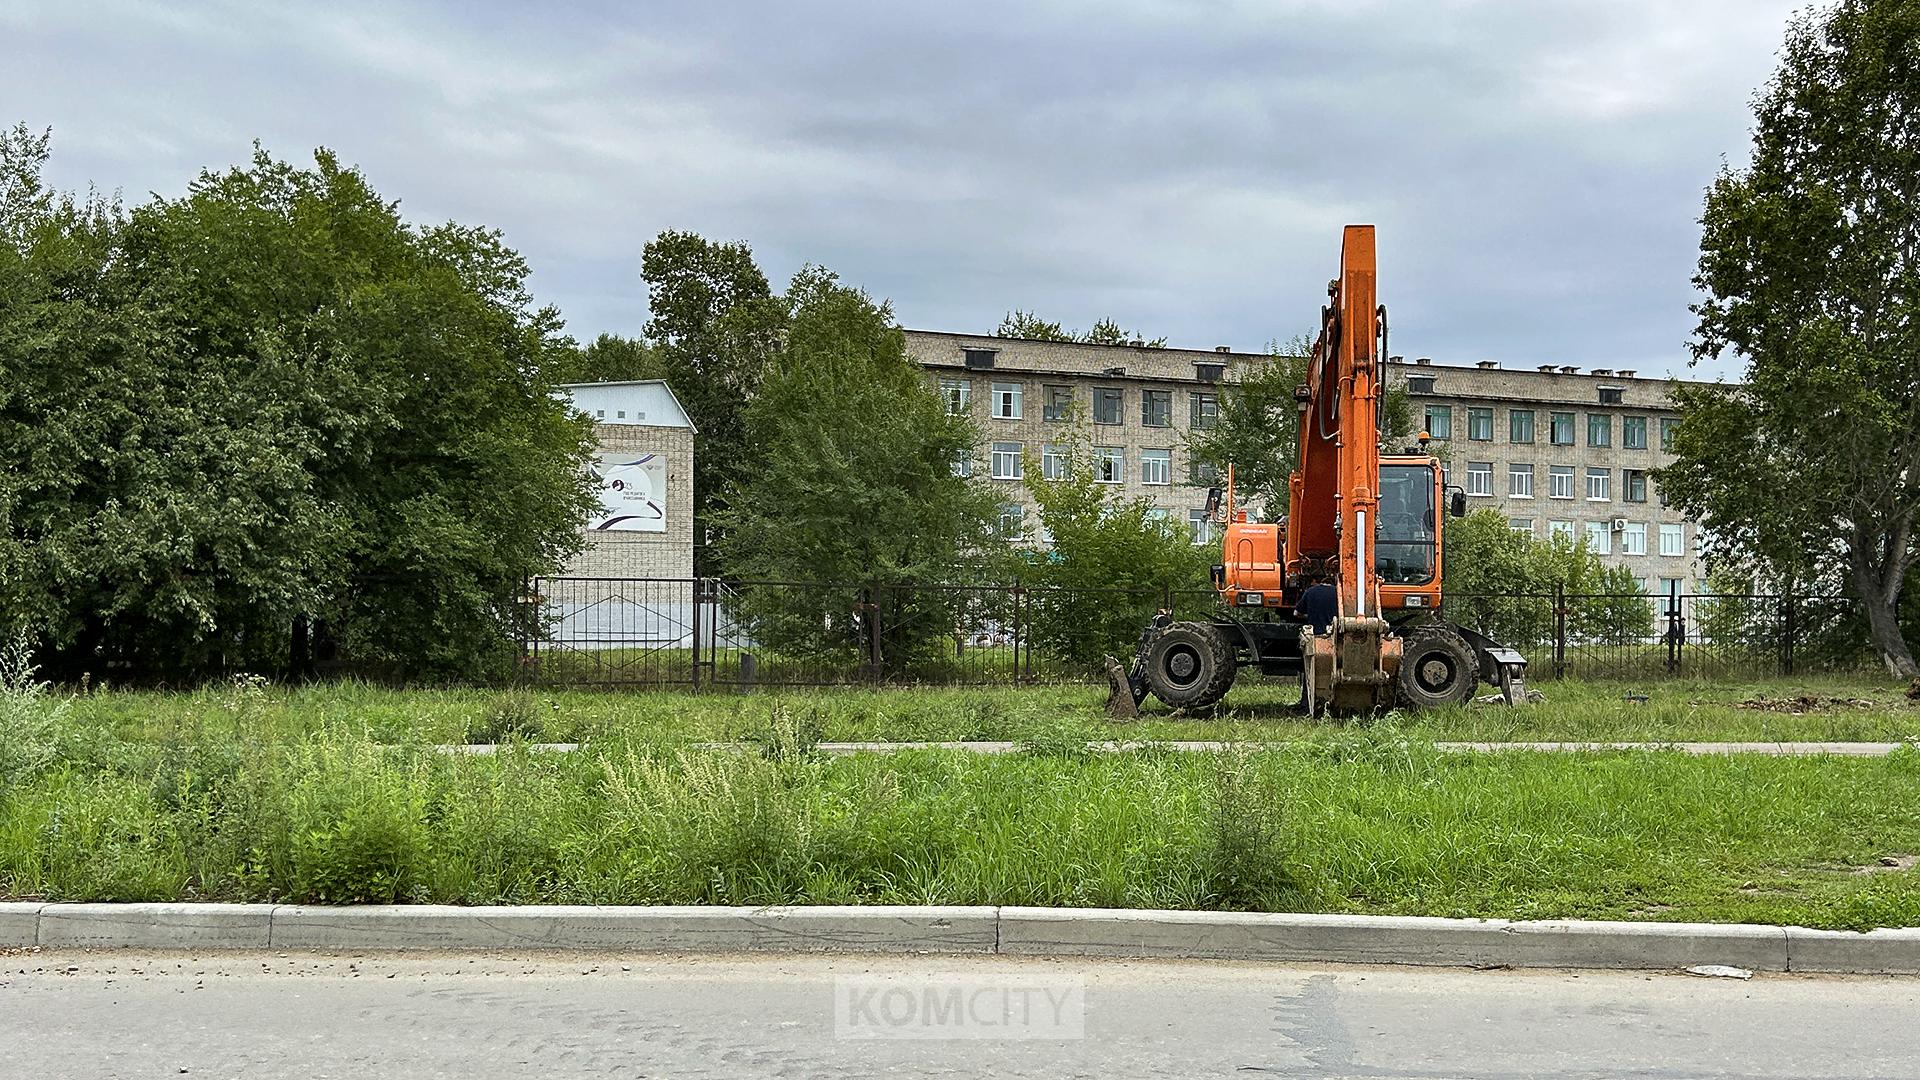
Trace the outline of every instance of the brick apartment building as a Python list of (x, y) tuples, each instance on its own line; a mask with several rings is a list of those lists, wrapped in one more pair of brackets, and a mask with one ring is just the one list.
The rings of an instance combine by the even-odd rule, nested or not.
[[(1697, 551), (1697, 525), (1661, 503), (1650, 472), (1667, 462), (1677, 412), (1667, 394), (1668, 380), (1637, 377), (1636, 372), (1545, 365), (1533, 370), (1506, 370), (1491, 362), (1461, 366), (1394, 360), (1388, 377), (1405, 384), (1435, 453), (1448, 464), (1449, 482), (1465, 489), (1471, 508), (1492, 507), (1507, 517), (1510, 527), (1542, 540), (1555, 533), (1584, 537), (1605, 562), (1627, 566), (1648, 593), (1705, 591)], [(983, 436), (973, 460), (958, 464), (1004, 488), (1006, 532), (1025, 531), (1043, 545), (1021, 477), (1031, 459), (1048, 475), (1075, 415), (1090, 426), (1097, 476), (1127, 496), (1146, 497), (1160, 516), (1187, 524), (1196, 544), (1214, 541), (1203, 506), (1213, 476), (1197, 467), (1186, 447), (1190, 434), (1216, 420), (1221, 387), (1267, 354), (1070, 343), (909, 330), (907, 352), (926, 369), (951, 410), (973, 417)]]
[(1211, 539), (1204, 508), (1206, 492), (1214, 478), (1197, 470), (1186, 448), (1190, 432), (1207, 427), (1217, 419), (1220, 385), (1244, 367), (1265, 362), (1266, 354), (1147, 347), (1143, 345), (1098, 345), (908, 330), (907, 353), (927, 370), (951, 411), (972, 416), (984, 438), (974, 459), (956, 464), (1004, 488), (1003, 528), (1011, 535), (1023, 529), (1044, 545), (1022, 478), (1029, 459), (1046, 477), (1064, 466), (1061, 456), (1074, 417), (1089, 427), (1096, 478), (1126, 496), (1147, 498), (1159, 516), (1190, 528), (1198, 543)]

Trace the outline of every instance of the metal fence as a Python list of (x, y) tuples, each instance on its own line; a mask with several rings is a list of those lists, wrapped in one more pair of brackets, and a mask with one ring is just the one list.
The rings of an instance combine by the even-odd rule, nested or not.
[[(1023, 585), (933, 584), (902, 586), (677, 578), (672, 579), (550, 578), (537, 580), (531, 593), (546, 633), (524, 643), (524, 663), (539, 680), (560, 685), (717, 687), (922, 683), (974, 685), (1102, 681), (1101, 656), (1130, 658), (1142, 626), (1163, 606), (1180, 618), (1204, 618), (1220, 608), (1213, 590), (1036, 587)], [(1859, 665), (1865, 641), (1850, 603), (1831, 597), (1553, 594), (1449, 595), (1446, 616), (1523, 652), (1534, 677), (1636, 678), (1762, 675)]]

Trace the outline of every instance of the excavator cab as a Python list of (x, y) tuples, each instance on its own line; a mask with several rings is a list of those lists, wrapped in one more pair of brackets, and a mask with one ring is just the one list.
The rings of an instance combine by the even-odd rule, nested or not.
[[(1428, 708), (1467, 701), (1481, 680), (1496, 684), (1509, 703), (1525, 700), (1523, 657), (1442, 617), (1443, 508), (1459, 516), (1463, 499), (1445, 489), (1440, 461), (1420, 447), (1405, 454), (1383, 455), (1379, 405), (1384, 394), (1387, 310), (1375, 302), (1374, 229), (1365, 225), (1346, 228), (1340, 277), (1333, 280), (1305, 380), (1294, 395), (1299, 411), (1300, 464), (1290, 478), (1288, 516), (1280, 522), (1254, 522), (1235, 502), (1231, 468), (1225, 493), (1209, 493), (1209, 517), (1224, 509), (1222, 559), (1212, 573), (1223, 607), (1210, 621), (1176, 622), (1164, 611), (1144, 629), (1130, 670), (1109, 656), (1110, 711), (1132, 716), (1148, 692), (1174, 707), (1210, 707), (1226, 693), (1241, 666), (1300, 679), (1308, 709), (1361, 712), (1397, 706)], [(1317, 584), (1332, 586), (1337, 614), (1322, 632), (1296, 614), (1303, 592)]]

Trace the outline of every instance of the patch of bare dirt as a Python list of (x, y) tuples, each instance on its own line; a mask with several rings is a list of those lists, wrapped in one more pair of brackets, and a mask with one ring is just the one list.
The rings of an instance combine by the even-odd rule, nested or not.
[(1805, 695), (1783, 698), (1772, 698), (1762, 695), (1736, 703), (1733, 707), (1738, 709), (1773, 712), (1798, 715), (1835, 709), (1882, 707), (1880, 703), (1865, 698), (1823, 697)]

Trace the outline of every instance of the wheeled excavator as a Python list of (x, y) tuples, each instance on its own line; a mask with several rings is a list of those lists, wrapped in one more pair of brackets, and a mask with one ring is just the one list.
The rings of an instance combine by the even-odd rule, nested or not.
[[(1294, 392), (1299, 421), (1299, 467), (1290, 475), (1287, 516), (1280, 523), (1255, 523), (1235, 501), (1230, 470), (1226, 489), (1209, 492), (1210, 517), (1224, 516), (1221, 562), (1211, 569), (1220, 609), (1206, 620), (1177, 621), (1165, 610), (1156, 615), (1140, 637), (1131, 670), (1108, 657), (1112, 712), (1133, 716), (1149, 691), (1166, 705), (1193, 710), (1210, 706), (1226, 695), (1241, 667), (1300, 678), (1308, 711), (1354, 714), (1396, 707), (1429, 708), (1470, 700), (1481, 680), (1495, 686), (1508, 704), (1525, 700), (1525, 661), (1518, 653), (1445, 618), (1441, 585), (1444, 556), (1440, 512), (1465, 513), (1465, 492), (1446, 489), (1441, 461), (1429, 452), (1426, 433), (1403, 453), (1383, 454), (1382, 400), (1386, 387), (1387, 312), (1377, 301), (1375, 229), (1370, 225), (1348, 225), (1344, 229), (1339, 276), (1332, 281), (1303, 383)], [(1297, 610), (1304, 592), (1315, 586), (1331, 586), (1335, 603), (1330, 620), (1318, 627)]]

